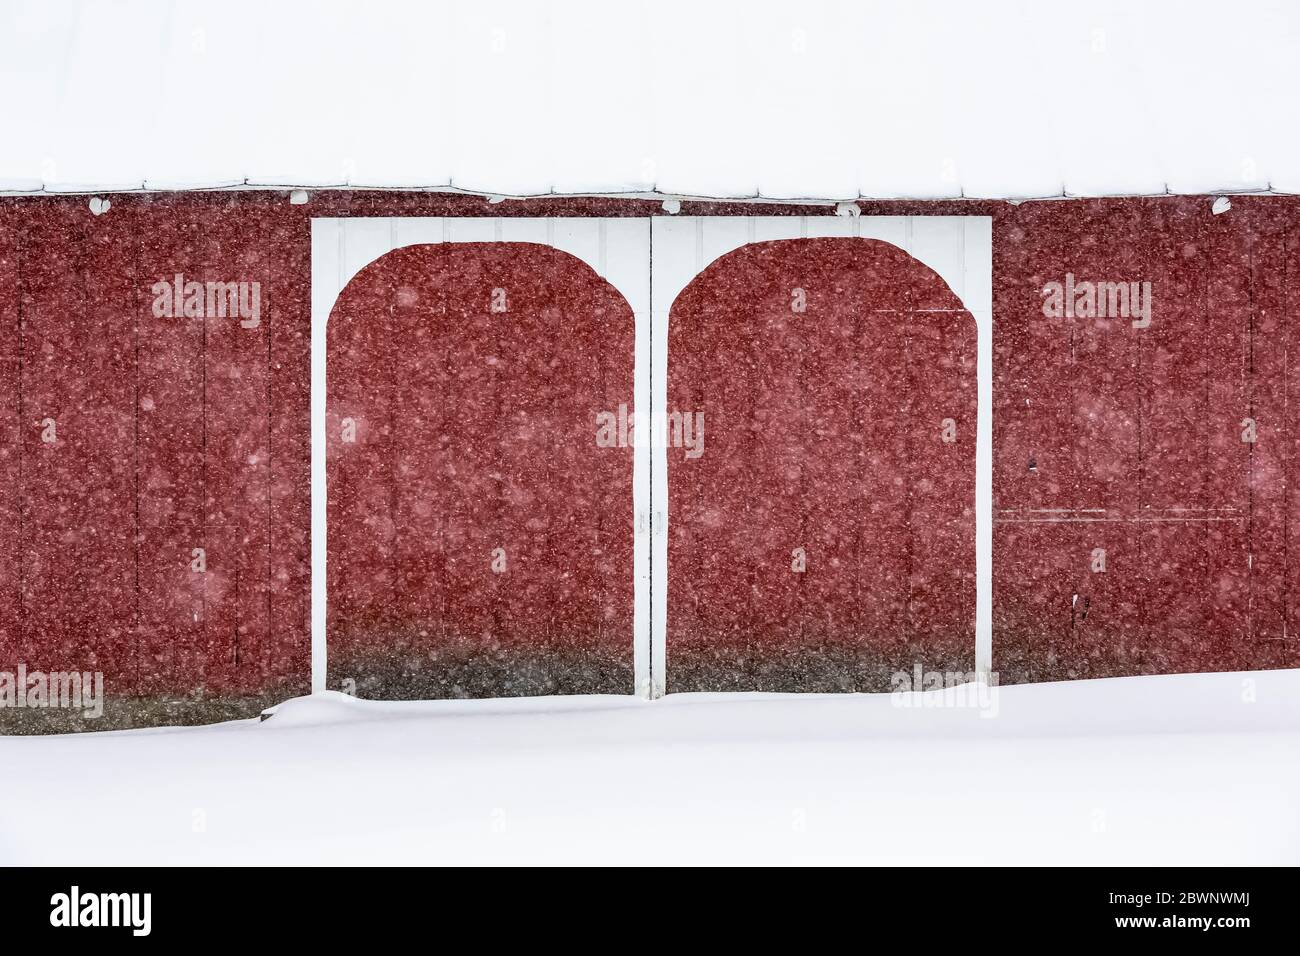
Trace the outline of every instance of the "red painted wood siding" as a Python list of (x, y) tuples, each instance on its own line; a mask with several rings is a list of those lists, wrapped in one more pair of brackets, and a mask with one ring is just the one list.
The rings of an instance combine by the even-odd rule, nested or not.
[[(0, 392), (5, 407), (0, 511), (5, 544), (0, 556), (0, 669), (102, 671), (110, 697), (230, 695), (304, 689), (307, 661), (308, 446), (305, 420), (306, 381), (284, 382), (285, 366), (306, 371), (307, 331), (292, 318), (306, 313), (307, 254), (291, 258), (267, 239), (276, 230), (286, 240), (284, 216), (268, 203), (233, 197), (197, 208), (122, 196), (104, 217), (93, 217), (84, 201), (38, 201), (4, 204), (0, 229), (0, 314), (11, 333), (4, 337)], [(188, 280), (260, 282), (264, 302), (259, 327), (243, 328), (238, 318), (170, 318), (154, 316), (152, 285), (179, 273)], [(191, 568), (195, 548), (206, 553), (206, 572)]]
[[(451, 243), (404, 248), (387, 254), (352, 279), (335, 305), (328, 331), (330, 685), (349, 680), (366, 696), (428, 697), (569, 692), (632, 692), (632, 449), (596, 447), (596, 413), (632, 404), (634, 319), (625, 299), (581, 260), (550, 247), (528, 243)], [(355, 428), (355, 441), (345, 442), (343, 427)]]
[[(669, 690), (889, 690), (893, 673), (914, 669), (970, 672), (974, 666), (974, 481), (976, 328), (973, 319), (939, 276), (895, 246), (873, 240), (821, 238), (751, 244), (720, 258), (698, 275), (672, 305), (669, 334), (669, 411), (704, 414), (705, 452), (693, 460), (681, 449), (669, 448), (669, 592), (666, 672)], [(952, 419), (956, 441), (943, 441), (945, 419)], [(806, 570), (796, 571), (796, 548), (802, 551)]]
[[(1300, 662), (1300, 643), (1295, 639), (1292, 474), (1297, 427), (1290, 414), (1290, 330), (1297, 321), (1294, 286), (1297, 203), (1237, 200), (1231, 213), (1213, 217), (1207, 200), (1116, 200), (1022, 206), (995, 231), (995, 666), (1007, 681), (1292, 666)], [(1151, 280), (1154, 303), (1152, 325), (1139, 331), (1125, 318), (1049, 319), (1042, 314), (1042, 285), (1068, 273), (1096, 281)], [(1246, 418), (1258, 420), (1257, 442), (1240, 440)], [(1093, 571), (1093, 554), (1104, 549), (1106, 572)]]
[(24, 414), (21, 399), (22, 355), (20, 327), (19, 277), (21, 271), (22, 231), (14, 205), (0, 204), (0, 327), (5, 331), (0, 337), (0, 669), (14, 669), (26, 652), (22, 610), (24, 535), (22, 521), (23, 476), (20, 444)]

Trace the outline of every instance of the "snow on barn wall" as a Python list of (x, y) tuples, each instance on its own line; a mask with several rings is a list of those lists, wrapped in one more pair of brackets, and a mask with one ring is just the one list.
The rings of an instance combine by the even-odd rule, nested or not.
[[(117, 195), (95, 216), (84, 197), (0, 199), (0, 316), (15, 333), (0, 340), (0, 522), (0, 671), (102, 671), (115, 721), (144, 723), (248, 713), (274, 698), (306, 690), (309, 664), (309, 340), (310, 220), (312, 216), (661, 215), (658, 201), (551, 198), (494, 204), (469, 196), (322, 192), (296, 207), (280, 193)], [(1290, 618), (1293, 576), (1290, 479), (1298, 430), (1288, 417), (1300, 201), (1284, 197), (1237, 198), (1226, 214), (1212, 215), (1208, 196), (1024, 203), (863, 203), (874, 214), (994, 216), (995, 417), (994, 666), (1004, 682), (1139, 673), (1297, 666), (1300, 655)], [(155, 314), (156, 282), (188, 280), (259, 284), (259, 314), (185, 319)], [(1045, 286), (1150, 281), (1151, 318), (1053, 314)], [(806, 344), (775, 341), (767, 359), (807, 351), (802, 386), (808, 393), (846, 387), (819, 330)], [(954, 599), (947, 583), (930, 589), (914, 564), (906, 579), (906, 608), (944, 607)], [(725, 355), (713, 354), (714, 368), (669, 364), (678, 384), (726, 375)], [(752, 214), (754, 205), (682, 202), (682, 214)], [(770, 206), (764, 215), (825, 214), (822, 207)], [(711, 452), (720, 447), (714, 409), (705, 402)], [(800, 586), (825, 589), (814, 560)], [(420, 605), (418, 577), (399, 599)], [(6, 729), (37, 712), (7, 710)], [(556, 603), (550, 624), (563, 624), (566, 606)], [(402, 692), (379, 682), (376, 697)], [(714, 353), (733, 344), (720, 334)]]

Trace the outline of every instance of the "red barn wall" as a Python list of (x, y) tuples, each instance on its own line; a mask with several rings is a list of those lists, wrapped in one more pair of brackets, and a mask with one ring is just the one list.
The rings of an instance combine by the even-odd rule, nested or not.
[[(9, 331), (0, 344), (0, 398), (4, 403), (0, 512), (4, 544), (0, 560), (0, 670), (103, 672), (110, 724), (210, 718), (248, 712), (271, 698), (305, 690), (310, 653), (306, 630), (310, 579), (304, 562), (309, 543), (307, 375), (309, 256), (300, 217), (287, 215), (266, 196), (192, 200), (115, 196), (110, 212), (96, 218), (83, 199), (22, 199), (0, 203), (0, 308)], [(244, 328), (234, 319), (157, 318), (153, 313), (153, 283), (179, 274), (196, 281), (259, 281), (268, 294), (257, 329)], [(31, 709), (0, 714), (8, 727), (55, 717)], [(192, 570), (196, 548), (206, 554), (203, 574)]]
[[(539, 200), (491, 204), (477, 197), (317, 192), (305, 206), (291, 206), (283, 193), (115, 195), (108, 213), (92, 216), (85, 197), (0, 198), (0, 319), (10, 330), (0, 347), (0, 668), (103, 670), (110, 696), (169, 703), (166, 710), (135, 709), (126, 719), (142, 722), (176, 717), (175, 701), (254, 702), (306, 689), (309, 663), (309, 341), (310, 217), (356, 215), (655, 215), (659, 203), (633, 200)], [(1236, 198), (1229, 213), (1213, 216), (1208, 197), (1023, 203), (863, 203), (867, 215), (981, 214), (993, 216), (995, 356), (995, 666), (1004, 681), (1300, 665), (1291, 610), (1296, 600), (1291, 485), (1298, 431), (1289, 408), (1300, 200), (1280, 197)], [(1046, 319), (1041, 288), (1069, 272), (1083, 280), (1153, 281), (1154, 321), (1140, 332), (1118, 321)], [(190, 279), (262, 283), (262, 325), (247, 330), (233, 320), (156, 320), (150, 311), (152, 283), (180, 272)], [(825, 208), (686, 202), (682, 214), (824, 215)], [(206, 549), (207, 572), (189, 570), (195, 547)], [(1256, 421), (1256, 442), (1240, 441), (1246, 418)], [(1106, 551), (1105, 573), (1090, 570), (1097, 549)], [(42, 441), (45, 419), (55, 420), (56, 442)]]
[[(1214, 217), (1208, 200), (1168, 199), (1025, 204), (997, 220), (994, 233), (995, 443), (994, 666), (1009, 680), (1024, 680), (1296, 666), (1300, 658), (1292, 617), (1295, 568), (1290, 484), (1298, 428), (1289, 409), (1291, 329), (1297, 325), (1296, 258), (1299, 205), (1292, 199), (1235, 200), (1231, 212)], [(1070, 272), (1081, 279), (1150, 279), (1154, 303), (1152, 325), (1137, 331), (1127, 319), (1045, 319), (1041, 286)], [(1245, 418), (1257, 421), (1256, 442), (1242, 441)], [(1093, 571), (1094, 551), (1105, 550), (1105, 572)]]

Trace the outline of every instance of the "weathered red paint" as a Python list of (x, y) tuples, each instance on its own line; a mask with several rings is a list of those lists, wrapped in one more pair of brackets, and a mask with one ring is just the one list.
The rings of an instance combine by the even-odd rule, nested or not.
[[(79, 197), (0, 199), (0, 320), (11, 330), (0, 347), (0, 668), (103, 667), (110, 694), (283, 693), (305, 687), (309, 649), (309, 343), (310, 217), (360, 215), (656, 215), (657, 201), (562, 199), (491, 204), (475, 196), (316, 192), (307, 206), (290, 206), (281, 193), (112, 196), (112, 208), (96, 218)], [(982, 214), (994, 218), (995, 422), (995, 668), (1008, 680), (1300, 665), (1292, 611), (1300, 590), (1291, 481), (1300, 433), (1290, 409), (1300, 241), (1300, 200), (1282, 197), (1236, 197), (1231, 212), (1213, 217), (1208, 197), (1032, 203), (862, 203), (864, 214)], [(263, 284), (263, 329), (246, 333), (213, 322), (156, 321), (149, 311), (151, 283), (176, 271), (202, 279), (256, 279)], [(1041, 286), (1067, 273), (1107, 280), (1152, 279), (1156, 319), (1147, 330), (1043, 317)], [(682, 214), (824, 215), (819, 207), (683, 202)], [(919, 532), (879, 519), (869, 543), (888, 553)], [(887, 627), (886, 610), (832, 590), (826, 599)], [(196, 539), (206, 543), (213, 572), (198, 581), (188, 569)], [(712, 460), (724, 437), (710, 419), (705, 460)], [(40, 442), (44, 417), (57, 420), (58, 444)], [(1092, 573), (1088, 559), (1098, 547), (1107, 551), (1107, 572)], [(1026, 520), (1051, 508), (1084, 521)], [(1242, 418), (1258, 422), (1257, 442), (1241, 442)], [(852, 371), (809, 361), (810, 376)], [(772, 608), (791, 607), (792, 594), (776, 590)], [(890, 366), (889, 343), (879, 343), (877, 367)], [(842, 387), (804, 380), (809, 394)], [(870, 422), (884, 447), (889, 423)], [(774, 628), (791, 626), (773, 609)]]
[(632, 450), (596, 445), (596, 413), (632, 404), (634, 319), (621, 294), (576, 257), (546, 246), (523, 243), (451, 243), (409, 247), (389, 253), (354, 277), (336, 303), (328, 330), (330, 683), (352, 680), (365, 695), (418, 697), (559, 692), (632, 692)]

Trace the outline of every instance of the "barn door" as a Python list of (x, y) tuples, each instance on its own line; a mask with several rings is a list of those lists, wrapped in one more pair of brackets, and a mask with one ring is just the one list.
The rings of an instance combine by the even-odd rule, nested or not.
[(668, 691), (885, 691), (933, 674), (970, 675), (976, 668), (977, 550), (976, 546), (977, 330), (974, 317), (946, 280), (904, 248), (921, 245), (965, 290), (967, 225), (962, 219), (704, 219), (655, 221), (655, 323), (666, 325), (665, 409), (666, 438), (656, 466), (668, 485), (658, 560), (667, 570), (657, 639)]
[[(618, 434), (618, 418), (634, 416), (638, 397), (634, 383), (636, 315), (615, 280), (635, 298), (649, 284), (646, 221), (552, 220), (384, 220), (333, 222), (340, 290), (329, 312), (326, 365), (328, 656), (326, 686), (376, 698), (490, 697), (566, 693), (632, 693), (637, 665), (634, 505), (637, 449)], [(613, 441), (600, 428), (614, 420)]]

